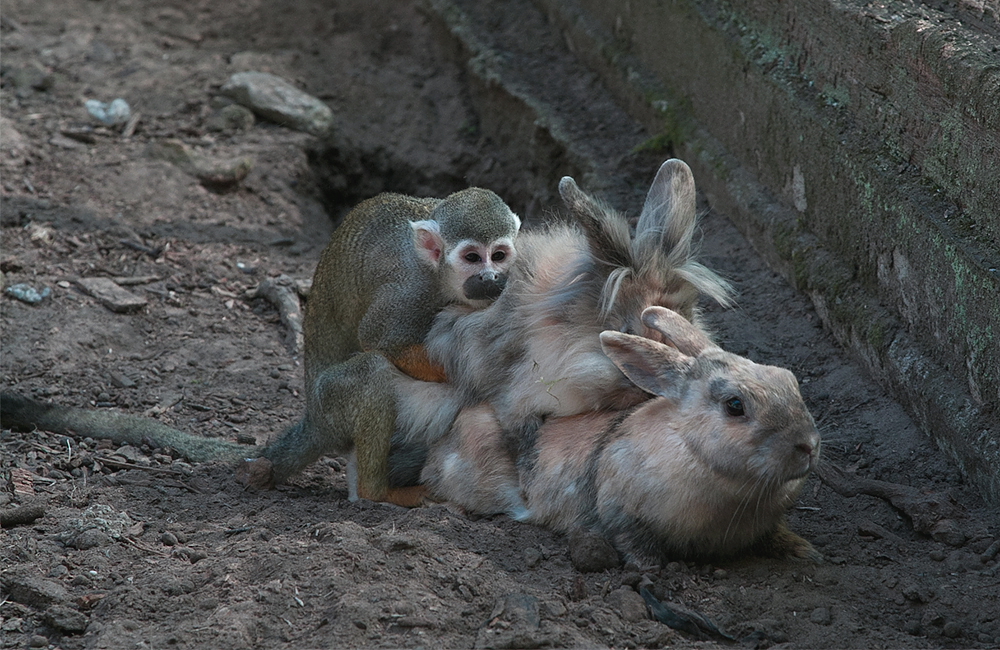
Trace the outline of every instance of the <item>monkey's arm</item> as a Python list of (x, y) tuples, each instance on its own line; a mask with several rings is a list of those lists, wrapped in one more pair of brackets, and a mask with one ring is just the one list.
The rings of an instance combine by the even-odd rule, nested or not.
[(380, 288), (359, 325), (358, 336), (362, 350), (366, 352), (379, 352), (388, 359), (401, 371), (409, 376), (423, 381), (444, 382), (447, 378), (444, 368), (441, 364), (431, 361), (423, 344), (423, 340), (429, 330), (436, 307), (428, 291), (418, 290), (405, 291), (402, 284), (389, 284)]

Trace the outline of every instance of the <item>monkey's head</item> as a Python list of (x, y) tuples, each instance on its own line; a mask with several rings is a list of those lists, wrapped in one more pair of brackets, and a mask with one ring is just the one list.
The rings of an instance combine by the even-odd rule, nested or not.
[(432, 211), (427, 220), (412, 222), (417, 250), (421, 258), (438, 270), (443, 293), (449, 302), (459, 302), (475, 308), (484, 307), (500, 296), (506, 285), (509, 271), (516, 257), (514, 242), (522, 222), (495, 193), (479, 188), (470, 188), (453, 194), (445, 199)]

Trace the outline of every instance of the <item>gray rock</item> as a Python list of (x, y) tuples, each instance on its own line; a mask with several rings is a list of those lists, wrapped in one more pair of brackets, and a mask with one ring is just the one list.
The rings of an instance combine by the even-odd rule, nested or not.
[(12, 573), (3, 575), (1, 584), (11, 600), (34, 607), (43, 607), (53, 603), (59, 603), (65, 601), (69, 598), (69, 593), (61, 584), (30, 575)]
[(233, 74), (221, 89), (222, 93), (250, 109), (260, 117), (288, 127), (318, 135), (326, 134), (333, 126), (333, 114), (329, 107), (320, 100), (300, 90), (283, 79), (268, 73), (251, 71)]
[(110, 310), (117, 313), (124, 313), (137, 311), (146, 306), (147, 302), (145, 298), (131, 293), (119, 286), (110, 278), (102, 277), (79, 278), (76, 283), (85, 291)]
[(210, 115), (206, 122), (206, 127), (209, 131), (224, 132), (246, 130), (252, 128), (256, 121), (254, 114), (249, 108), (238, 104), (229, 104)]
[(95, 119), (106, 126), (117, 126), (126, 124), (132, 115), (130, 105), (123, 98), (117, 98), (108, 104), (94, 99), (86, 100), (85, 106), (89, 114)]
[(53, 627), (63, 632), (70, 633), (81, 633), (85, 631), (89, 622), (88, 617), (80, 612), (69, 607), (59, 605), (55, 605), (48, 609), (45, 614), (46, 621)]
[(19, 283), (8, 287), (4, 291), (9, 295), (23, 302), (30, 304), (37, 304), (43, 300), (51, 294), (51, 289), (46, 287), (39, 291), (29, 284), (23, 283)]
[(112, 541), (110, 536), (105, 532), (97, 528), (92, 528), (81, 532), (70, 541), (69, 545), (79, 550), (86, 550), (109, 545)]
[(832, 616), (830, 610), (825, 607), (820, 607), (815, 609), (814, 609), (810, 615), (810, 619), (813, 623), (821, 625), (830, 625), (832, 621)]
[(527, 567), (532, 568), (537, 566), (543, 559), (542, 553), (536, 548), (532, 547), (528, 547), (523, 551), (524, 560)]
[(630, 622), (636, 622), (648, 619), (649, 617), (646, 604), (642, 597), (630, 587), (622, 587), (610, 593), (607, 598), (607, 602), (617, 611), (623, 620)]
[(620, 560), (617, 552), (607, 539), (590, 531), (577, 531), (570, 534), (568, 538), (571, 562), (576, 569), (582, 572), (597, 572), (620, 566)]

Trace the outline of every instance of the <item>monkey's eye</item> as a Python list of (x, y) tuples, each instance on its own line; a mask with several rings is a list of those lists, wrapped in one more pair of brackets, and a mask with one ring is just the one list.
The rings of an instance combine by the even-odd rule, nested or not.
[(725, 401), (724, 406), (727, 414), (732, 417), (739, 417), (744, 415), (745, 413), (743, 401), (739, 398), (733, 397)]
[(497, 262), (502, 262), (506, 257), (506, 253), (501, 250), (493, 253), (492, 257), (492, 261)]
[(476, 252), (470, 252), (465, 254), (464, 258), (467, 262), (472, 263), (478, 263), (482, 261), (481, 256)]

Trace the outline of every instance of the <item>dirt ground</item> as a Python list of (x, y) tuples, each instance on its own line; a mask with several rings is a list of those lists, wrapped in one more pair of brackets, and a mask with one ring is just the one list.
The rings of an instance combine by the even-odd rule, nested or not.
[[(244, 493), (224, 465), (190, 465), (162, 449), (123, 447), (47, 434), (1, 433), (0, 512), (37, 505), (44, 515), (0, 528), (0, 647), (117, 648), (398, 647), (713, 647), (727, 643), (676, 631), (650, 618), (635, 588), (648, 583), (657, 598), (707, 615), (743, 648), (984, 648), (1000, 646), (1000, 582), (997, 552), (1000, 520), (902, 411), (826, 334), (809, 302), (769, 271), (724, 216), (705, 208), (701, 259), (737, 285), (740, 304), (729, 311), (706, 305), (706, 318), (724, 348), (795, 372), (824, 437), (824, 459), (845, 471), (838, 483), (813, 477), (790, 517), (791, 527), (824, 553), (824, 564), (747, 557), (714, 564), (672, 562), (583, 574), (571, 565), (564, 537), (501, 517), (473, 520), (441, 506), (412, 509), (347, 500), (342, 459), (325, 459), (275, 491)], [(2, 388), (64, 403), (137, 412), (203, 435), (264, 442), (297, 418), (303, 406), (301, 365), (274, 305), (244, 294), (268, 276), (307, 280), (336, 218), (355, 201), (384, 189), (439, 196), (474, 182), (497, 190), (530, 223), (559, 208), (549, 176), (585, 169), (573, 156), (533, 161), (485, 125), (504, 118), (486, 114), (463, 54), (435, 12), (415, 3), (384, 0), (193, 2), (2, 0), (2, 259), (5, 286), (21, 283), (52, 292), (37, 305), (2, 296)], [(577, 180), (634, 215), (658, 163), (670, 153), (639, 146), (656, 139), (622, 114), (527, 1), (460, 4), (496, 38), (497, 63), (545, 91), (537, 94), (612, 182), (591, 188), (597, 173)], [(272, 71), (325, 101), (334, 111), (336, 137), (326, 141), (261, 120), (249, 128), (216, 127), (219, 88), (231, 74), (245, 70)], [(235, 187), (209, 186), (152, 152), (167, 139), (178, 139), (211, 159), (253, 158), (253, 171)], [(111, 277), (148, 303), (136, 312), (115, 313), (79, 289), (78, 278)], [(140, 117), (129, 137), (89, 119), (83, 100), (125, 98)], [(530, 33), (531, 46), (504, 45), (516, 33)]]

